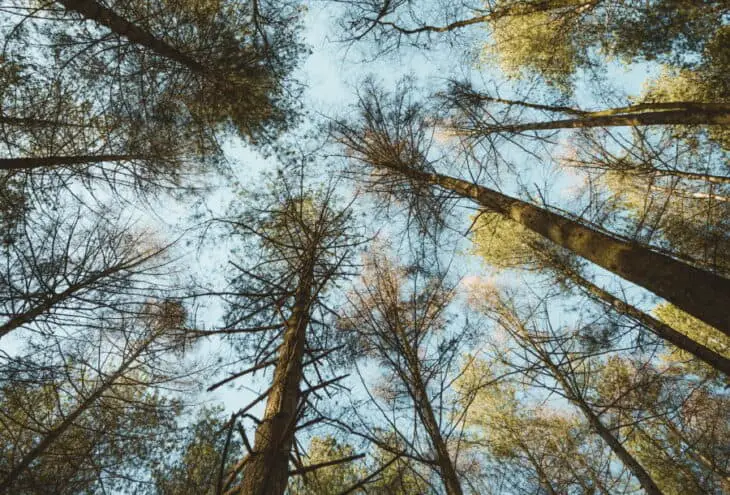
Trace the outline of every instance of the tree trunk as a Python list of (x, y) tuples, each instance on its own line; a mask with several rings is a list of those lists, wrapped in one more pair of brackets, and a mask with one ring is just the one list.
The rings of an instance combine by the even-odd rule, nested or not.
[(246, 461), (240, 493), (244, 495), (283, 495), (287, 487), (289, 474), (289, 458), (294, 438), (300, 394), (300, 384), (303, 373), (303, 360), (307, 329), (309, 324), (309, 314), (314, 273), (311, 264), (303, 271), (295, 297), (295, 302), (291, 315), (287, 321), (283, 342), (281, 346), (271, 388), (268, 396), (264, 417), (256, 430), (253, 451)]
[(711, 367), (730, 376), (730, 360), (697, 342), (659, 320), (618, 298), (591, 282), (575, 271), (565, 266), (555, 266), (555, 270), (566, 277), (576, 285), (582, 288), (591, 296), (597, 299), (619, 313), (627, 316), (649, 330), (656, 335), (677, 347), (691, 354)]
[(517, 222), (536, 233), (586, 259), (650, 291), (672, 303), (676, 306), (730, 336), (730, 311), (726, 310), (730, 302), (730, 280), (654, 251), (646, 246), (632, 243), (596, 230), (580, 222), (505, 195), (491, 189), (448, 176), (424, 172), (404, 167), (390, 167), (395, 171), (414, 180), (438, 186), (475, 201), (485, 208)]
[(463, 492), (456, 472), (430, 401), (427, 394), (426, 387), (422, 379), (417, 357), (408, 346), (407, 342), (403, 345), (406, 350), (406, 358), (410, 375), (409, 384), (414, 396), (416, 410), (428, 434), (436, 453), (440, 473), (447, 495), (462, 495)]
[(0, 159), (0, 170), (28, 170), (42, 168), (70, 166), (106, 162), (118, 162), (144, 158), (143, 156), (137, 155), (81, 155), (77, 156), (60, 156), (40, 157), (6, 158)]
[(567, 399), (580, 409), (588, 421), (591, 427), (607, 444), (614, 453), (637, 479), (647, 495), (663, 495), (663, 493), (640, 463), (633, 457), (593, 411), (580, 394), (576, 393), (561, 371), (553, 362), (528, 336), (523, 337), (537, 350), (546, 366), (564, 391)]
[(677, 170), (671, 170), (655, 169), (657, 174), (662, 175), (666, 175), (693, 180), (699, 180), (717, 184), (730, 184), (730, 177), (713, 175), (701, 173), (696, 173)]
[[(517, 133), (530, 131), (604, 127), (632, 126), (675, 125), (719, 125), (726, 126), (730, 125), (730, 106), (717, 104), (692, 104), (686, 108), (669, 110), (651, 111), (636, 113), (627, 110), (632, 107), (598, 112), (592, 112), (578, 118), (508, 125), (485, 126), (481, 129), (470, 130), (469, 132), (479, 135), (498, 133)], [(612, 114), (613, 111), (624, 113)]]
[(67, 288), (59, 293), (55, 293), (42, 302), (21, 314), (15, 316), (0, 326), (0, 338), (23, 325), (30, 322), (51, 309), (56, 305), (68, 299), (80, 291), (91, 286), (100, 280), (125, 270), (129, 270), (137, 266), (151, 258), (151, 256), (145, 255), (108, 268), (92, 275), (81, 282), (69, 285)]
[(12, 468), (5, 479), (0, 482), (0, 494), (11, 493), (10, 490), (19, 477), (32, 463), (46, 452), (50, 446), (73, 425), (76, 420), (106, 392), (110, 389), (149, 345), (153, 339), (149, 339), (138, 347), (102, 385), (84, 400), (55, 427), (44, 435), (40, 442), (23, 457), (20, 462)]
[(118, 15), (110, 9), (93, 0), (57, 0), (68, 10), (76, 12), (86, 19), (94, 21), (98, 24), (106, 27), (114, 33), (128, 39), (132, 42), (143, 46), (161, 56), (177, 62), (195, 72), (204, 74), (207, 68), (189, 56), (181, 52), (164, 41), (156, 37), (147, 31)]

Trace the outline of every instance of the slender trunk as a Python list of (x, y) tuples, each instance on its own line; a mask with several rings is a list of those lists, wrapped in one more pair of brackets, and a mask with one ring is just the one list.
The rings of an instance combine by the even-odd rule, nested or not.
[[(410, 29), (406, 28), (387, 22), (381, 22), (382, 24), (390, 27), (404, 34), (410, 35), (425, 32), (435, 32), (442, 33), (466, 27), (472, 25), (495, 21), (504, 18), (518, 16), (524, 16), (536, 13), (568, 8), (574, 11), (587, 8), (595, 4), (595, 0), (588, 0), (582, 4), (576, 4), (575, 0), (537, 0), (527, 3), (521, 3), (503, 8), (498, 8), (487, 14), (466, 19), (459, 20), (443, 26), (433, 26), (427, 25)], [(380, 22), (380, 18), (376, 21)]]
[(32, 449), (11, 469), (6, 478), (0, 482), (0, 494), (11, 493), (10, 490), (19, 477), (34, 461), (40, 457), (73, 425), (75, 421), (107, 391), (116, 383), (150, 343), (151, 339), (141, 344), (120, 366), (102, 385), (80, 403), (72, 412), (65, 416), (62, 422), (46, 433), (38, 444)]
[(33, 321), (38, 317), (51, 309), (56, 305), (70, 298), (80, 291), (91, 286), (100, 280), (113, 275), (122, 271), (131, 269), (145, 261), (151, 258), (149, 256), (143, 256), (108, 268), (90, 276), (81, 282), (69, 285), (66, 289), (58, 293), (55, 293), (40, 303), (23, 313), (13, 317), (0, 326), (0, 338), (15, 330), (23, 325)]
[(313, 281), (313, 272), (311, 264), (303, 272), (295, 297), (295, 302), (291, 315), (287, 321), (283, 342), (281, 346), (271, 388), (268, 396), (264, 417), (256, 430), (253, 451), (246, 461), (240, 493), (244, 495), (281, 495), (285, 492), (288, 482), (289, 458), (293, 442), (297, 418), (297, 410), (300, 398), (300, 384), (303, 373), (303, 361), (306, 333), (309, 323), (309, 314)]
[(143, 156), (137, 155), (80, 155), (76, 156), (61, 156), (39, 157), (7, 158), (0, 159), (0, 170), (29, 170), (41, 168), (60, 167), (107, 162), (118, 162), (144, 158)]
[(446, 491), (447, 495), (462, 495), (463, 492), (457, 474), (441, 432), (440, 428), (427, 393), (426, 388), (421, 376), (418, 358), (407, 345), (403, 346), (407, 351), (405, 357), (408, 363), (410, 378), (410, 383), (416, 404), (416, 410), (428, 434), (436, 453), (439, 469)]
[(473, 200), (485, 208), (517, 222), (534, 232), (592, 262), (660, 296), (681, 309), (730, 336), (730, 312), (726, 309), (730, 298), (730, 280), (687, 264), (663, 254), (656, 252), (644, 245), (629, 242), (594, 229), (582, 223), (520, 200), (502, 194), (494, 190), (452, 177), (424, 172), (404, 167), (392, 167), (393, 170), (411, 179), (441, 187)]
[(623, 114), (612, 114), (608, 111), (589, 113), (578, 118), (508, 125), (486, 126), (482, 129), (469, 130), (468, 132), (478, 135), (497, 133), (517, 133), (530, 131), (604, 127), (632, 126), (675, 125), (719, 125), (726, 126), (730, 125), (730, 108), (726, 105), (719, 105), (709, 104), (698, 109), (695, 104), (686, 109), (651, 111), (639, 113), (630, 112), (625, 109), (616, 109), (616, 111), (623, 111)]
[(531, 462), (537, 473), (540, 485), (550, 495), (558, 495), (551, 483), (549, 478), (539, 462), (534, 456), (528, 447), (520, 440), (518, 435), (516, 439), (530, 462)]
[[(605, 426), (579, 393), (576, 393), (561, 371), (548, 356), (539, 351), (542, 360), (566, 394), (566, 398), (576, 406), (585, 416), (594, 432), (600, 436), (619, 459), (631, 472), (637, 479), (647, 495), (664, 495), (648, 473), (613, 434), (609, 428)], [(527, 339), (536, 350), (540, 348), (528, 336)]]
[(128, 39), (132, 42), (143, 46), (161, 56), (177, 62), (195, 72), (200, 73), (205, 73), (206, 69), (202, 64), (140, 27), (118, 15), (112, 10), (93, 0), (56, 0), (68, 10), (76, 12), (86, 19), (91, 20), (107, 28), (114, 33)]
[(704, 181), (717, 184), (730, 184), (730, 177), (713, 175), (701, 173), (688, 172), (677, 170), (671, 170), (655, 169), (656, 173), (660, 175), (668, 175), (687, 179)]
[(677, 347), (691, 354), (711, 367), (730, 376), (730, 359), (725, 357), (679, 332), (670, 326), (616, 297), (588, 280), (571, 268), (564, 266), (554, 266), (555, 270), (566, 277), (576, 285), (582, 288), (591, 296), (601, 301), (617, 312), (629, 317), (656, 335)]

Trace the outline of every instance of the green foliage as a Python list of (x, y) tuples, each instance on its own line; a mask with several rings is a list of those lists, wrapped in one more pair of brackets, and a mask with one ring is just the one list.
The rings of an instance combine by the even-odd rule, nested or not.
[[(155, 468), (153, 475), (156, 493), (160, 495), (215, 495), (218, 483), (227, 433), (229, 428), (226, 419), (218, 408), (203, 408), (193, 423), (181, 429), (182, 437), (176, 443), (173, 450), (166, 452), (161, 464)], [(242, 446), (235, 433), (229, 445), (227, 459), (224, 468), (224, 476), (228, 473), (236, 459), (240, 457)]]
[[(290, 495), (337, 495), (347, 488), (354, 485), (367, 474), (364, 467), (356, 461), (351, 461), (321, 468), (301, 476), (297, 476), (290, 482), (289, 491)], [(315, 437), (311, 440), (306, 454), (304, 466), (310, 466), (351, 456), (357, 452), (349, 445), (341, 444), (333, 435), (323, 437)]]
[[(115, 386), (83, 413), (15, 483), (13, 493), (28, 495), (53, 493), (61, 495), (107, 493), (108, 488), (135, 489), (145, 481), (154, 460), (163, 453), (166, 443), (172, 439), (175, 417), (178, 410), (177, 404), (130, 382)], [(63, 421), (66, 414), (76, 406), (76, 398), (66, 392), (72, 385), (61, 381), (51, 381), (39, 385), (15, 383), (0, 388), (0, 438), (5, 439), (0, 448), (0, 479), (50, 431)]]
[[(716, 329), (681, 310), (670, 303), (663, 303), (654, 308), (653, 313), (659, 319), (693, 340), (725, 357), (730, 358), (730, 338)], [(663, 360), (674, 366), (680, 366), (692, 357), (687, 353), (675, 348), (672, 353), (662, 356)], [(706, 365), (700, 362), (692, 362), (691, 367), (703, 372), (702, 374), (713, 372)]]

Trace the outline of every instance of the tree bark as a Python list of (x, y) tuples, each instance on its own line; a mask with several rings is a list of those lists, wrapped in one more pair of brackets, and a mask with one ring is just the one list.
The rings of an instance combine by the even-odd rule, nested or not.
[(256, 430), (253, 451), (246, 460), (240, 494), (245, 495), (283, 495), (287, 487), (289, 474), (289, 458), (294, 438), (297, 418), (297, 409), (301, 395), (300, 384), (303, 373), (303, 359), (311, 302), (314, 275), (311, 262), (303, 271), (295, 296), (295, 302), (291, 315), (287, 321), (283, 342), (281, 346), (271, 388), (268, 396), (264, 417)]
[(43, 435), (41, 441), (22, 458), (20, 462), (13, 467), (5, 478), (0, 483), (0, 494), (11, 493), (10, 490), (19, 477), (32, 463), (46, 452), (60, 436), (64, 434), (84, 412), (98, 400), (104, 393), (110, 389), (149, 345), (153, 339), (148, 339), (139, 346), (101, 386), (85, 399), (55, 427)]
[(392, 170), (416, 181), (441, 187), (473, 200), (485, 208), (517, 222), (534, 232), (619, 276), (648, 290), (672, 303), (676, 306), (730, 336), (730, 312), (727, 308), (730, 303), (730, 280), (695, 267), (655, 251), (644, 245), (629, 242), (602, 232), (582, 223), (520, 200), (510, 197), (488, 188), (448, 176), (420, 171), (408, 167), (392, 166)]
[(530, 131), (604, 127), (632, 126), (675, 125), (717, 125), (726, 126), (730, 125), (730, 105), (718, 104), (705, 104), (694, 103), (686, 104), (685, 108), (653, 111), (640, 112), (629, 107), (596, 112), (591, 112), (577, 118), (518, 124), (486, 126), (483, 128), (467, 130), (471, 134), (482, 135), (497, 133), (517, 133)]
[(426, 387), (422, 379), (418, 358), (409, 347), (406, 341), (404, 347), (409, 370), (409, 384), (414, 396), (413, 398), (416, 406), (416, 411), (428, 434), (436, 453), (438, 466), (447, 495), (462, 495), (463, 493), (457, 474), (441, 432), (438, 422), (427, 394)]
[(614, 453), (637, 479), (647, 495), (664, 495), (658, 487), (649, 474), (633, 456), (625, 449), (623, 445), (601, 421), (579, 393), (576, 393), (561, 371), (553, 362), (529, 337), (525, 336), (532, 346), (538, 350), (542, 360), (565, 393), (566, 398), (576, 406), (583, 413), (592, 429), (603, 439)]
[(0, 159), (0, 170), (28, 170), (42, 168), (71, 166), (104, 162), (118, 162), (145, 158), (140, 155), (81, 155), (77, 156), (60, 156), (40, 157), (6, 158)]
[(143, 46), (161, 56), (174, 61), (198, 73), (205, 73), (206, 69), (203, 65), (164, 41), (156, 37), (146, 30), (123, 18), (110, 9), (93, 0), (56, 0), (68, 10), (76, 12), (86, 19), (94, 21), (98, 24), (106, 27), (114, 33), (128, 39), (132, 42)]

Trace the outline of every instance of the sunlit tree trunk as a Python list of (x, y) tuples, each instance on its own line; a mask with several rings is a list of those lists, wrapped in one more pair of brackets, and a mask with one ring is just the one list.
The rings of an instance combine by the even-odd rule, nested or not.
[(280, 350), (271, 388), (268, 395), (264, 417), (256, 430), (253, 452), (245, 461), (241, 491), (241, 495), (282, 495), (285, 491), (288, 483), (289, 461), (297, 420), (297, 413), (300, 397), (300, 384), (303, 374), (303, 360), (306, 337), (306, 331), (308, 327), (314, 276), (312, 263), (304, 266), (296, 292), (294, 305), (290, 316), (286, 323), (286, 328)]
[(730, 280), (657, 252), (644, 245), (629, 242), (597, 230), (580, 222), (476, 184), (444, 175), (423, 172), (406, 167), (393, 167), (394, 171), (419, 182), (438, 186), (454, 192), (463, 197), (472, 199), (485, 208), (515, 221), (536, 233), (590, 261), (662, 297), (681, 309), (730, 336), (730, 312), (727, 308), (730, 301)]
[(715, 104), (692, 104), (686, 108), (667, 110), (638, 112), (630, 111), (630, 107), (626, 108), (589, 113), (576, 118), (519, 124), (486, 126), (468, 131), (480, 135), (498, 132), (503, 133), (517, 133), (530, 131), (604, 127), (632, 126), (675, 125), (730, 125), (730, 109), (727, 105)]

